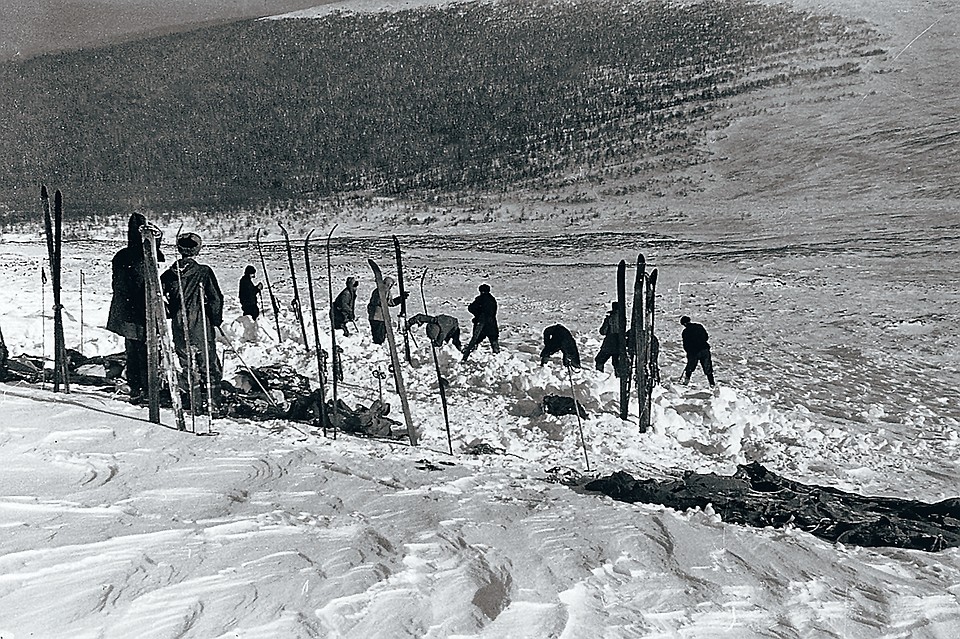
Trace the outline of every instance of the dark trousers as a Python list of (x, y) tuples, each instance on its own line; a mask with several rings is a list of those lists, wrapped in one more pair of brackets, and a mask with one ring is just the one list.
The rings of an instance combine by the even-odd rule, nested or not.
[(371, 319), (370, 321), (373, 344), (381, 345), (385, 342), (387, 335), (385, 322)]
[(687, 363), (684, 372), (684, 378), (687, 380), (699, 364), (702, 368), (711, 386), (715, 384), (713, 372), (713, 368), (710, 348), (708, 347), (694, 353), (687, 353)]
[(148, 367), (147, 346), (145, 341), (125, 338), (125, 344), (127, 379), (131, 395), (136, 395), (146, 390), (147, 385)]
[(463, 357), (465, 361), (471, 352), (477, 348), (484, 339), (488, 339), (493, 353), (499, 353), (499, 342), (498, 344), (499, 331), (496, 325), (491, 325), (485, 322), (475, 322), (473, 325), (473, 333), (470, 341), (463, 350)]

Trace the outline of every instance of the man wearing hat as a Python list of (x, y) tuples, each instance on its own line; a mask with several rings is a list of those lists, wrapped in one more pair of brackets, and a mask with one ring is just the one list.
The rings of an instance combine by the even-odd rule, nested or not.
[[(214, 411), (219, 402), (222, 367), (217, 355), (215, 334), (222, 322), (223, 296), (214, 272), (209, 266), (200, 264), (194, 259), (199, 253), (202, 243), (200, 236), (194, 233), (185, 233), (177, 238), (177, 249), (182, 257), (171, 265), (160, 277), (172, 323), (174, 343), (184, 369), (188, 366), (187, 348), (193, 354), (194, 372), (194, 387), (191, 391), (191, 406), (197, 406), (193, 403), (195, 392), (210, 380), (210, 389), (214, 404)], [(184, 318), (181, 308), (185, 310), (186, 326)], [(209, 373), (206, 367), (209, 360)]]
[(700, 324), (692, 322), (690, 317), (685, 315), (680, 318), (680, 322), (684, 327), (681, 335), (687, 361), (680, 383), (685, 385), (689, 382), (691, 374), (700, 363), (711, 387), (715, 386), (710, 348), (708, 341), (708, 334), (705, 328)]
[(481, 284), (478, 289), (480, 293), (468, 307), (468, 311), (473, 315), (473, 333), (470, 341), (463, 351), (462, 361), (467, 361), (470, 353), (478, 347), (485, 338), (489, 340), (493, 353), (499, 353), (499, 329), (497, 321), (497, 302), (490, 292), (490, 286), (486, 284)]

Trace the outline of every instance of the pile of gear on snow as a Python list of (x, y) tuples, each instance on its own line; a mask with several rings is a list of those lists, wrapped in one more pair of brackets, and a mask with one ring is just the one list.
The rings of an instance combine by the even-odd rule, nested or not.
[(863, 496), (833, 488), (798, 483), (775, 474), (758, 463), (739, 466), (734, 476), (688, 473), (676, 480), (638, 480), (623, 471), (586, 483), (587, 490), (600, 492), (620, 501), (658, 504), (682, 510), (712, 506), (713, 510), (728, 522), (759, 527), (785, 527), (789, 524), (826, 540), (872, 547), (897, 547), (928, 551), (960, 546), (960, 497), (932, 503), (893, 498)]

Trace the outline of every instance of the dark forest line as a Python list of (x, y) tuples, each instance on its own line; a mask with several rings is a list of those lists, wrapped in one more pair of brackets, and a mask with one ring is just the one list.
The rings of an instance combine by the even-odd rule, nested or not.
[(525, 1), (489, 4), (473, 3), (389, 13), (327, 16), (319, 19), (242, 22), (90, 50), (41, 57), (0, 66), (0, 206), (9, 208), (8, 220), (34, 209), (38, 183), (44, 181), (70, 194), (72, 214), (112, 213), (135, 207), (163, 210), (240, 208), (267, 201), (313, 199), (344, 193), (395, 195), (498, 189), (509, 185), (546, 183), (574, 165), (598, 172), (650, 157), (675, 166), (696, 161), (695, 134), (729, 100), (766, 87), (858, 72), (856, 57), (867, 52), (875, 35), (867, 26), (755, 3), (707, 1), (686, 6), (663, 2), (545, 4)]

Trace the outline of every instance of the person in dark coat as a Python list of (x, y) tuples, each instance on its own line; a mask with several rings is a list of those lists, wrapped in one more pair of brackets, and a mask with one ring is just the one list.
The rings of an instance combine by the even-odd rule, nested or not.
[(489, 285), (483, 283), (478, 289), (480, 293), (468, 307), (468, 311), (473, 315), (473, 333), (470, 341), (463, 351), (463, 362), (467, 361), (470, 353), (478, 347), (485, 338), (489, 340), (493, 353), (499, 353), (499, 329), (497, 321), (497, 302), (491, 294)]
[(540, 354), (541, 365), (545, 365), (551, 356), (558, 352), (562, 353), (563, 366), (581, 368), (580, 356), (576, 342), (570, 331), (562, 325), (556, 324), (546, 328), (543, 333), (544, 346)]
[(612, 358), (615, 373), (619, 372), (621, 350), (623, 343), (624, 332), (620, 324), (618, 302), (612, 302), (611, 308), (598, 331), (604, 336), (599, 352), (595, 359), (597, 371), (603, 371), (606, 362)]
[(258, 319), (260, 312), (258, 297), (261, 293), (263, 287), (262, 283), (253, 283), (253, 277), (256, 273), (255, 267), (251, 265), (247, 265), (244, 274), (239, 283), (239, 299), (243, 315), (251, 316), (254, 321)]
[(680, 382), (685, 385), (689, 382), (691, 375), (699, 363), (708, 380), (710, 386), (715, 386), (710, 348), (708, 341), (708, 334), (705, 328), (700, 324), (692, 322), (690, 316), (682, 316), (680, 322), (684, 327), (681, 337), (687, 360), (683, 375)]
[[(194, 388), (190, 389), (191, 406), (196, 406), (193, 398), (205, 399), (201, 389), (206, 388), (207, 376), (206, 362), (209, 357), (209, 369), (210, 389), (214, 402), (213, 411), (219, 403), (222, 366), (217, 356), (216, 341), (216, 329), (222, 324), (223, 302), (224, 298), (213, 270), (207, 265), (200, 264), (194, 259), (201, 249), (201, 237), (194, 233), (186, 233), (178, 237), (177, 248), (182, 257), (161, 275), (161, 283), (168, 306), (168, 314), (172, 321), (174, 345), (184, 370), (189, 366), (188, 347), (192, 356), (195, 371)], [(184, 325), (181, 307), (185, 309), (186, 321)], [(181, 379), (185, 385), (188, 379)]]
[[(125, 342), (127, 380), (130, 391), (130, 402), (135, 403), (140, 402), (147, 386), (147, 368), (145, 270), (143, 240), (140, 228), (147, 224), (146, 217), (140, 213), (132, 213), (128, 221), (127, 246), (117, 251), (112, 261), (112, 297), (106, 329), (123, 337)], [(160, 238), (157, 242), (158, 261), (164, 261), (164, 257), (159, 248)]]
[(408, 320), (407, 329), (425, 324), (427, 335), (435, 347), (440, 347), (447, 342), (451, 342), (461, 352), (463, 348), (460, 339), (460, 329), (458, 320), (452, 316), (441, 314), (434, 316), (423, 314), (417, 314)]
[(333, 317), (334, 329), (342, 329), (344, 332), (344, 336), (349, 336), (348, 322), (355, 322), (355, 305), (359, 283), (357, 277), (351, 276), (346, 279), (346, 286), (338, 295), (334, 302), (333, 309)]
[[(372, 294), (367, 306), (368, 318), (371, 328), (373, 342), (378, 345), (383, 344), (387, 337), (385, 320), (383, 313), (380, 296), (378, 288), (374, 287)], [(388, 295), (394, 283), (393, 278), (388, 276), (383, 279), (384, 287), (387, 291)], [(395, 306), (400, 304), (401, 300), (401, 296), (388, 298), (388, 306)], [(403, 298), (407, 297), (410, 294), (405, 290)]]

